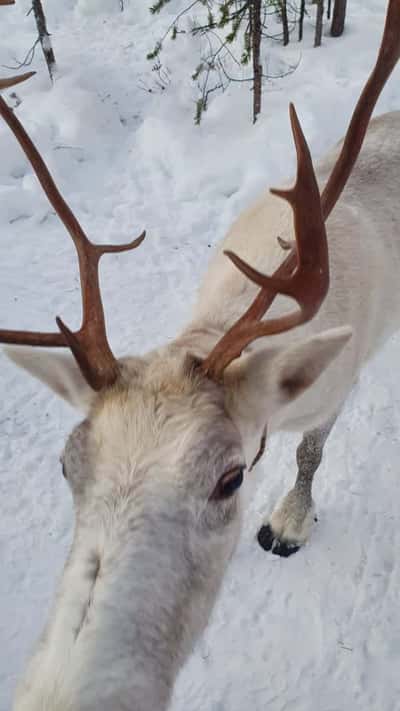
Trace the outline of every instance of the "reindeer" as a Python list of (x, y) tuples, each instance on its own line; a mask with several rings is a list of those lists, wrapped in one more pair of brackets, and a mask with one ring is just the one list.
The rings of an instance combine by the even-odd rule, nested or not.
[[(175, 678), (209, 617), (240, 530), (241, 508), (239, 491), (246, 473), (261, 455), (267, 433), (279, 428), (305, 432), (297, 453), (298, 472), (295, 485), (257, 535), (263, 547), (281, 555), (293, 554), (308, 538), (313, 515), (312, 480), (320, 462), (326, 437), (361, 367), (399, 325), (400, 216), (397, 208), (400, 164), (400, 112), (385, 115), (368, 123), (380, 92), (400, 56), (400, 0), (389, 0), (385, 29), (377, 63), (357, 105), (345, 141), (318, 164), (316, 173), (294, 108), (289, 109), (298, 162), (296, 187), (265, 195), (236, 221), (214, 259), (204, 281), (192, 321), (173, 343), (141, 357), (116, 358), (108, 344), (98, 276), (99, 259), (105, 254), (138, 248), (145, 234), (127, 245), (96, 245), (90, 241), (61, 195), (41, 157), (10, 107), (0, 99), (0, 112), (24, 150), (46, 194), (70, 234), (77, 251), (82, 289), (82, 327), (74, 333), (57, 317), (58, 333), (0, 330), (0, 342), (10, 344), (6, 355), (83, 413), (86, 418), (70, 434), (62, 456), (63, 472), (72, 492), (76, 517), (74, 539), (52, 615), (16, 696), (15, 711), (112, 711), (167, 709)], [(69, 348), (71, 355), (37, 350), (36, 346)], [(277, 295), (294, 299), (300, 308), (288, 311), (287, 298), (272, 304)], [(272, 319), (262, 319), (272, 305)], [(365, 136), (365, 145), (355, 166)], [(282, 249), (288, 252), (282, 264)]]

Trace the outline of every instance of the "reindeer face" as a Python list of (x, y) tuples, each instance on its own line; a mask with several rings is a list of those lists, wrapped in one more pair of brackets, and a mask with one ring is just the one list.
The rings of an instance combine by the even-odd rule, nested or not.
[[(237, 510), (237, 493), (243, 478), (244, 462), (239, 434), (225, 409), (222, 390), (207, 380), (184, 372), (184, 363), (180, 373), (172, 373), (175, 363), (163, 363), (163, 373), (155, 372), (154, 363), (140, 363), (139, 372), (135, 361), (135, 369), (129, 373), (128, 382), (115, 386), (96, 397), (87, 418), (73, 430), (66, 444), (62, 459), (64, 475), (71, 488), (77, 512), (81, 512), (102, 497), (118, 508), (118, 500), (137, 502), (151, 500), (154, 517), (161, 512), (161, 500), (166, 498), (168, 511), (185, 512), (185, 518), (198, 528), (219, 527), (230, 523)], [(164, 377), (170, 366), (170, 375)]]
[[(55, 686), (63, 700), (73, 691), (77, 709), (84, 698), (88, 708), (99, 708), (99, 688), (137, 700), (142, 693), (141, 683), (146, 686), (146, 704), (154, 684), (153, 669), (163, 669), (168, 661), (164, 679), (157, 670), (157, 695), (153, 708), (159, 708), (159, 698), (171, 688), (174, 677), (207, 622), (240, 530), (240, 486), (243, 480), (244, 460), (240, 435), (226, 411), (224, 389), (196, 372), (182, 349), (169, 348), (143, 359), (129, 358), (121, 364), (121, 379), (114, 385), (98, 393), (92, 392), (72, 360), (42, 352), (36, 361), (36, 350), (18, 351), (19, 363), (44, 379), (56, 391), (85, 410), (86, 418), (74, 428), (66, 443), (61, 459), (64, 475), (72, 494), (75, 512), (74, 540), (61, 583), (56, 610), (45, 632), (46, 645), (40, 646), (29, 668), (18, 698), (38, 702), (31, 708), (43, 708), (43, 699), (53, 699)], [(104, 704), (104, 708), (119, 708), (113, 695)], [(144, 677), (125, 672), (138, 667), (145, 670)], [(50, 685), (40, 682), (43, 668)]]
[(132, 563), (132, 576), (149, 576), (165, 593), (165, 605), (170, 613), (180, 605), (183, 636), (190, 645), (205, 623), (218, 590), (228, 561), (236, 542), (240, 525), (239, 491), (245, 469), (240, 437), (232, 421), (225, 411), (222, 389), (202, 376), (191, 373), (184, 358), (161, 359), (157, 356), (148, 360), (130, 359), (125, 363), (123, 381), (95, 397), (87, 418), (74, 429), (67, 441), (62, 458), (63, 473), (72, 492), (76, 514), (75, 540), (90, 542), (90, 556), (96, 558), (104, 575), (113, 577), (124, 559)]

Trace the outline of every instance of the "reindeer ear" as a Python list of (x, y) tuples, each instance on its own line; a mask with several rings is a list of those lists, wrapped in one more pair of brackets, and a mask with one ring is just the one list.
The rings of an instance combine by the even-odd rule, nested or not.
[(283, 407), (305, 392), (317, 379), (342, 350), (351, 337), (352, 331), (348, 326), (327, 331), (285, 348), (264, 349), (241, 359), (227, 369), (225, 380), (227, 391), (228, 409), (237, 421), (245, 420), (256, 428), (263, 427)]
[(95, 392), (87, 383), (73, 357), (70, 353), (62, 353), (25, 346), (8, 346), (3, 349), (8, 358), (21, 368), (27, 371), (33, 376), (48, 386), (51, 390), (64, 399), (76, 409), (87, 414), (95, 396)]

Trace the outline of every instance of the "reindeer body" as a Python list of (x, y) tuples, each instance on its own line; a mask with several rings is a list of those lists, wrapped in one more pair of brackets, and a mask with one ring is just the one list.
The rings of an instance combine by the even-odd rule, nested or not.
[[(277, 346), (295, 342), (299, 337), (346, 324), (352, 326), (353, 336), (342, 352), (312, 386), (280, 412), (278, 418), (268, 422), (268, 428), (304, 431), (322, 424), (340, 409), (362, 366), (400, 326), (400, 212), (397, 204), (400, 191), (400, 112), (391, 112), (371, 120), (360, 156), (341, 197), (327, 223), (330, 263), (330, 290), (317, 316), (299, 329), (272, 337)], [(288, 241), (294, 241), (292, 213), (288, 204), (267, 193), (240, 215), (215, 253), (199, 293), (199, 299), (194, 312), (194, 324), (196, 328), (211, 326), (217, 330), (225, 330), (248, 308), (258, 288), (242, 275), (222, 252), (229, 248), (263, 273), (273, 273), (285, 254), (278, 242), (277, 235)], [(341, 148), (342, 141), (316, 165), (316, 175), (321, 188), (325, 185)], [(272, 307), (278, 314), (287, 308), (287, 300), (283, 298)], [(259, 339), (250, 348), (260, 348), (264, 344)]]

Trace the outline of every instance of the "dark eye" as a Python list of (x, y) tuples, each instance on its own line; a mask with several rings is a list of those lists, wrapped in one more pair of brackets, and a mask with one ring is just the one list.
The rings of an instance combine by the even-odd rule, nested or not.
[(224, 500), (230, 498), (241, 485), (242, 485), (244, 477), (244, 471), (245, 467), (238, 467), (224, 474), (219, 481), (211, 497), (211, 500)]
[(68, 478), (67, 476), (65, 464), (63, 460), (64, 459), (60, 459), (60, 463), (61, 463), (63, 477), (66, 479)]

